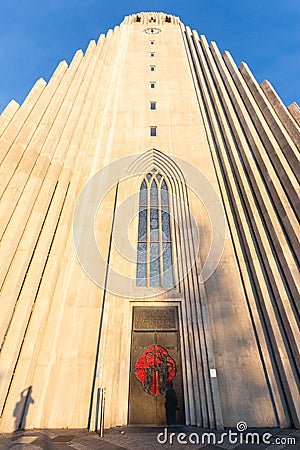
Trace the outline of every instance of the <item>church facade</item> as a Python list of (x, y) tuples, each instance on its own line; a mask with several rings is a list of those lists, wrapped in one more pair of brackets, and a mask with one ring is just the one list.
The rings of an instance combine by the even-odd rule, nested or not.
[(91, 41), (85, 53), (77, 51), (70, 65), (61, 61), (48, 83), (38, 80), (21, 106), (13, 100), (0, 116), (0, 217), (0, 432), (10, 432), (20, 428), (98, 428), (100, 411), (99, 392), (105, 391), (104, 427), (166, 424), (165, 398), (172, 385), (177, 397), (176, 422), (206, 428), (234, 427), (242, 421), (253, 427), (300, 427), (299, 382), (299, 107), (294, 103), (286, 108), (268, 81), (259, 85), (244, 62), (238, 68), (228, 52), (221, 55), (218, 48), (170, 14), (152, 12), (131, 15), (96, 42)]

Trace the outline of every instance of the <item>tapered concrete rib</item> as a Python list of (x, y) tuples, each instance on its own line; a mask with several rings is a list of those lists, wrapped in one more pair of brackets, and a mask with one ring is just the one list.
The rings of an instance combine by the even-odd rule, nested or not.
[[(24, 190), (20, 192), (21, 197), (20, 204), (24, 205), (24, 208), (20, 209), (22, 215), (15, 215), (11, 221), (10, 225), (10, 229), (15, 230), (15, 241), (14, 245), (10, 246), (12, 252), (14, 253), (21, 238), (21, 247), (23, 251), (19, 253), (23, 259), (27, 257), (30, 258), (30, 252), (24, 250), (33, 245), (39, 238), (39, 227), (37, 226), (43, 219), (43, 209), (46, 215), (47, 204), (50, 200), (59, 172), (61, 165), (58, 161), (50, 167), (49, 173), (47, 173), (51, 157), (51, 148), (48, 153), (44, 148), (44, 154), (34, 167), (39, 169), (34, 171), (29, 183), (26, 186), (27, 178), (30, 174), (32, 169), (29, 165), (34, 163), (35, 159), (28, 156), (32, 150), (36, 156), (35, 146), (29, 146), (27, 150), (28, 154), (26, 159), (27, 163), (27, 167), (21, 167), (22, 180), (24, 184)], [(32, 218), (36, 225), (30, 225), (30, 218), (31, 208), (35, 204), (36, 198), (39, 194), (43, 196), (38, 199), (38, 206), (37, 208), (40, 212), (39, 216), (35, 215)], [(28, 222), (31, 232), (26, 235), (26, 228), (23, 236), (19, 234), (17, 224), (20, 219), (25, 224)], [(9, 305), (13, 302), (15, 298), (19, 298), (24, 287), (22, 289), (17, 295), (7, 296), (11, 301), (6, 303), (5, 308), (8, 316), (10, 314), (9, 309)], [(53, 139), (51, 141), (51, 128), (48, 132), (46, 127), (40, 127), (39, 130), (41, 130), (43, 139), (46, 137), (54, 144)], [(50, 107), (46, 111), (46, 115), (48, 110), (51, 117), (49, 124), (50, 127), (56, 114)], [(1, 241), (4, 245), (3, 250), (7, 249), (9, 252), (9, 246), (6, 237)], [(26, 269), (27, 263), (21, 264), (26, 272), (24, 272), (25, 278), (28, 279), (28, 268)], [(11, 362), (5, 365), (9, 368), (13, 368), (13, 360), (12, 358)], [(64, 89), (68, 88), (69, 81), (66, 77)], [(40, 172), (39, 167), (41, 161), (45, 169)], [(14, 324), (14, 312), (9, 324)], [(17, 350), (18, 346), (16, 336), (15, 337), (15, 349)], [(63, 113), (64, 118), (68, 116), (67, 112), (65, 109)], [(71, 104), (68, 100), (66, 104), (69, 109)], [(15, 173), (14, 181), (17, 177), (20, 183), (20, 179)], [(3, 293), (4, 293), (8, 283), (5, 284)], [(38, 271), (35, 271), (35, 276), (38, 275)], [(53, 145), (53, 152), (55, 149), (56, 145)], [(39, 190), (44, 190), (43, 195)], [(13, 352), (9, 357), (13, 358)], [(25, 303), (29, 306), (30, 301)], [(58, 127), (55, 132), (59, 131)], [(60, 98), (59, 94), (56, 98)], [(62, 120), (61, 124), (65, 124)], [(45, 161), (49, 163), (45, 165)], [(11, 286), (9, 282), (7, 286)], [(36, 284), (32, 283), (32, 287)], [(31, 294), (31, 302), (33, 297)], [(6, 191), (9, 195), (9, 190)], [(34, 233), (31, 233), (34, 228)], [(72, 74), (70, 78), (72, 81)], [(49, 103), (51, 106), (51, 99)], [(56, 134), (57, 138), (60, 136)], [(18, 283), (16, 283), (17, 287), (18, 289)], [(9, 381), (9, 375), (7, 379)]]
[[(29, 213), (34, 204), (35, 197), (40, 190), (33, 185), (42, 183), (43, 175), (41, 171), (42, 166), (47, 171), (47, 164), (49, 164), (56, 146), (56, 141), (59, 137), (59, 128), (63, 126), (60, 121), (53, 140), (53, 135), (50, 131), (63, 102), (66, 92), (66, 88), (70, 84), (79, 63), (82, 58), (82, 52), (76, 54), (68, 70), (62, 72), (53, 82), (48, 84), (49, 90), (45, 89), (45, 95), (41, 97), (41, 103), (40, 107), (43, 112), (42, 118), (40, 117), (39, 110), (35, 111), (27, 128), (22, 131), (23, 141), (18, 141), (22, 138), (18, 136), (18, 139), (13, 146), (13, 150), (9, 152), (2, 170), (9, 168), (11, 173), (8, 176), (5, 172), (3, 177), (7, 184), (6, 189), (3, 193), (0, 205), (0, 211), (3, 211), (3, 216), (5, 220), (2, 221), (0, 227), (0, 236), (4, 233), (8, 227), (12, 230), (18, 221), (26, 222)], [(16, 205), (21, 195), (24, 200), (20, 203), (24, 206), (18, 209), (19, 215), (17, 213), (9, 226)], [(17, 245), (18, 241), (17, 238), (13, 246), (9, 246), (12, 253)], [(45, 152), (44, 145), (47, 141), (50, 149)], [(30, 177), (30, 188), (26, 190), (25, 186)], [(35, 177), (35, 172), (39, 172), (39, 178)], [(45, 160), (49, 160), (45, 167)], [(2, 243), (4, 246), (6, 240), (4, 239)], [(25, 195), (22, 194), (25, 188)], [(25, 140), (26, 144), (22, 144)]]
[[(250, 220), (256, 241), (259, 247), (263, 252), (259, 264), (266, 265), (268, 275), (272, 277), (271, 265), (273, 267), (272, 258), (272, 252), (268, 244), (268, 240), (265, 236), (263, 219), (258, 211), (255, 214), (256, 208), (249, 182), (244, 174), (244, 170), (241, 165), (239, 152), (247, 153), (247, 146), (246, 142), (241, 141), (238, 132), (239, 126), (238, 121), (234, 120), (234, 112), (232, 108), (230, 99), (228, 98), (223, 86), (223, 81), (217, 76), (217, 72), (211, 64), (211, 76), (206, 67), (207, 61), (212, 61), (206, 48), (206, 44), (205, 39), (201, 38), (202, 47), (206, 54), (206, 61), (201, 54), (200, 48), (198, 47), (198, 55), (205, 74), (206, 80), (219, 120), (231, 159), (235, 166), (235, 173), (245, 200), (248, 218), (247, 222)], [(295, 392), (295, 383), (292, 377), (292, 370), (289, 362), (280, 368), (285, 371), (286, 376), (286, 380), (291, 379), (290, 385), (286, 384), (286, 389), (287, 396), (291, 399), (291, 392)], [(279, 327), (274, 335), (273, 340), (274, 349), (278, 349), (279, 341), (280, 343), (281, 351), (286, 352)], [(269, 297), (268, 302), (268, 320), (275, 315), (272, 304), (273, 300)], [(281, 282), (280, 292), (289, 308), (289, 302), (286, 298), (284, 287)], [(248, 155), (249, 160), (247, 165), (250, 170), (250, 176), (253, 169), (253, 164), (248, 165), (252, 158), (250, 152)], [(230, 123), (236, 139), (235, 141), (228, 126)], [(262, 275), (268, 285), (270, 280), (264, 275)], [(222, 107), (219, 100), (227, 99)], [(281, 300), (277, 292), (275, 295), (280, 304)], [(291, 407), (294, 410), (295, 404), (291, 400)], [(289, 329), (289, 324), (285, 321), (285, 326)], [(277, 352), (277, 361), (281, 360)], [(214, 90), (219, 89), (219, 96)], [(238, 153), (236, 146), (239, 142)], [(197, 37), (195, 33), (195, 42), (197, 42)], [(256, 259), (253, 254), (251, 260)], [(211, 77), (214, 77), (214, 83), (212, 82)], [(260, 184), (260, 188), (263, 189), (263, 184)], [(267, 195), (264, 200), (269, 200)], [(292, 412), (295, 417), (297, 413)], [(292, 339), (292, 333), (289, 338)], [(247, 162), (247, 158), (243, 160)], [(256, 265), (256, 273), (258, 268)], [(292, 341), (292, 345), (296, 344)], [(260, 282), (261, 287), (263, 282)]]
[(14, 100), (11, 100), (9, 104), (5, 108), (0, 116), (0, 137), (3, 132), (13, 117), (16, 112), (20, 107), (20, 104)]
[[(261, 212), (256, 214), (262, 214), (262, 223), (266, 223), (271, 236), (273, 250), (269, 253), (277, 256), (276, 258), (280, 263), (288, 284), (291, 289), (293, 298), (296, 299), (298, 294), (297, 285), (298, 272), (296, 264), (284, 237), (281, 232), (281, 227), (286, 227), (286, 222), (285, 217), (289, 216), (292, 221), (286, 229), (292, 240), (296, 248), (298, 247), (297, 228), (297, 220), (292, 217), (288, 200), (284, 192), (280, 187), (280, 178), (276, 176), (263, 146), (239, 95), (234, 85), (230, 80), (230, 76), (221, 60), (216, 48), (212, 43), (211, 48), (215, 57), (228, 89), (233, 100), (241, 122), (243, 125), (252, 147), (252, 151), (248, 151), (240, 147), (241, 153), (245, 162), (250, 179), (254, 186), (254, 190), (259, 201)], [(279, 288), (279, 283), (271, 283), (276, 286), (275, 292), (278, 288), (281, 295), (275, 294), (281, 311), (285, 303), (289, 309), (289, 295), (286, 291), (283, 285)], [(265, 187), (267, 186), (278, 209), (280, 215), (283, 219), (280, 225)], [(297, 348), (295, 345), (293, 335), (297, 328), (294, 323), (293, 330), (288, 331), (291, 340), (291, 344), (297, 354)], [(258, 163), (258, 171), (253, 163), (251, 154), (253, 150)], [(260, 245), (263, 253), (267, 246), (268, 235), (266, 235), (266, 241)], [(251, 103), (253, 110), (257, 108), (249, 95), (247, 100)], [(272, 278), (271, 269), (272, 264), (267, 265), (269, 274)], [(283, 313), (284, 321), (288, 327), (289, 320)], [(230, 67), (233, 74), (234, 66), (232, 60)], [(235, 68), (236, 77), (236, 83), (240, 81)], [(272, 257), (266, 257), (265, 261), (271, 261)], [(275, 163), (279, 164), (280, 160), (276, 159)], [(294, 224), (291, 229), (288, 229), (293, 222)], [(246, 95), (247, 91), (246, 89), (242, 92)], [(293, 316), (293, 310), (290, 310), (291, 315)], [(279, 281), (280, 275), (278, 272), (278, 278), (276, 277)], [(231, 100), (227, 99), (226, 104)], [(291, 304), (297, 303), (296, 300)]]
[[(297, 222), (290, 204), (290, 199), (282, 188), (280, 184), (282, 178), (288, 182), (289, 178), (285, 172), (286, 167), (291, 172), (289, 167), (283, 157), (281, 160), (271, 146), (269, 152), (267, 152), (252, 122), (252, 120), (237, 89), (241, 81), (237, 68), (231, 58), (230, 61), (231, 75), (228, 70), (215, 44), (211, 43), (211, 50), (213, 54), (234, 105), (243, 128), (250, 143), (251, 147), (246, 146), (240, 141), (242, 155), (248, 170), (249, 175), (270, 231), (280, 260), (285, 273), (290, 281), (290, 285), (294, 287), (293, 292), (295, 296), (297, 291), (295, 284), (295, 279), (297, 270), (294, 270), (294, 276), (291, 275), (291, 267), (295, 267), (294, 257), (290, 253), (290, 249), (282, 233), (281, 226), (291, 239), (296, 250), (298, 247), (297, 226)], [(248, 109), (255, 109), (255, 103), (251, 102), (251, 96), (246, 97), (247, 89), (245, 86), (244, 96), (247, 100)], [(273, 206), (270, 200), (270, 194), (274, 200), (279, 215), (282, 219), (279, 225), (277, 217), (273, 210)], [(294, 188), (292, 200), (297, 204), (298, 196)], [(283, 254), (279, 248), (285, 248), (287, 251)], [(231, 76), (235, 74), (235, 83)], [(226, 57), (229, 62), (229, 55), (227, 52)], [(233, 130), (238, 126), (233, 124)], [(272, 156), (271, 163), (269, 159), (270, 154)], [(284, 218), (289, 217), (289, 222)]]
[[(260, 205), (260, 210), (264, 215), (264, 220), (266, 220), (272, 238), (275, 244), (274, 247), (279, 247), (285, 250), (285, 254), (279, 251), (278, 256), (287, 278), (292, 286), (295, 286), (295, 281), (291, 273), (291, 267), (295, 266), (294, 259), (287, 244), (284, 236), (281, 236), (282, 232), (281, 227), (285, 225), (279, 223), (270, 200), (270, 191), (276, 205), (282, 217), (288, 216), (292, 221), (296, 222), (287, 198), (281, 186), (278, 178), (275, 172), (249, 116), (231, 77), (215, 44), (211, 44), (210, 48), (215, 58), (217, 66), (213, 64), (212, 58), (209, 51), (205, 39), (201, 37), (202, 46), (210, 63), (211, 70), (214, 75), (216, 85), (220, 93), (224, 107), (227, 111), (227, 116), (231, 124), (242, 157), (253, 189)], [(291, 235), (291, 239), (297, 244), (297, 235), (293, 228), (286, 227), (286, 231)], [(230, 95), (227, 95), (226, 91), (221, 84), (221, 79), (217, 74), (217, 67), (218, 68)], [(260, 173), (268, 173), (267, 189), (266, 189), (264, 177)], [(249, 140), (252, 148), (250, 148), (245, 138), (245, 135)], [(235, 110), (229, 105), (232, 100)], [(243, 127), (242, 129), (239, 124), (239, 120)], [(298, 290), (294, 287), (294, 293)], [(298, 273), (295, 268), (294, 273)], [(253, 152), (255, 156), (253, 159)]]
[[(48, 108), (50, 99), (55, 93), (66, 70), (67, 64), (62, 62), (58, 67), (50, 81), (40, 94), (38, 100), (30, 112), (30, 113), (16, 134), (16, 136), (10, 144), (7, 139), (6, 132), (15, 131), (8, 127), (1, 138), (1, 147), (5, 154), (0, 170), (2, 181), (0, 189), (0, 197), (13, 177), (15, 171), (26, 153), (27, 147), (31, 141), (36, 131), (40, 134), (46, 131), (44, 127), (39, 128), (39, 124), (44, 120), (44, 116)], [(14, 180), (17, 190), (20, 190), (20, 185)], [(53, 101), (58, 103), (60, 99), (58, 95)], [(21, 113), (22, 107), (15, 116), (16, 117), (20, 111)], [(54, 118), (50, 118), (51, 123)], [(33, 158), (35, 159), (37, 155)]]
[(20, 132), (26, 124), (28, 118), (32, 112), (42, 93), (46, 86), (46, 83), (41, 77), (35, 84), (31, 90), (21, 106), (16, 113), (8, 125), (3, 132), (0, 139), (0, 162), (1, 164), (9, 149), (14, 142), (16, 138)]
[[(3, 254), (10, 253), (11, 265), (2, 264), (0, 279), (4, 283), (1, 294), (7, 298), (7, 302), (1, 304), (1, 315), (12, 319), (16, 301), (19, 297), (21, 286), (27, 276), (28, 266), (31, 256), (30, 247), (34, 248), (38, 238), (44, 214), (45, 214), (59, 174), (61, 163), (57, 161), (50, 166), (51, 155), (55, 150), (56, 146), (52, 136), (51, 126), (61, 102), (62, 98), (57, 90), (59, 102), (54, 110), (49, 97), (45, 115), (45, 121), (48, 113), (48, 126), (44, 125), (37, 129), (41, 132), (36, 134), (36, 141), (32, 140), (26, 151), (31, 157), (22, 160), (19, 171), (15, 175), (12, 181), (18, 183), (4, 192), (1, 204), (6, 214), (7, 228), (2, 230), (7, 232), (3, 237), (1, 247)], [(10, 280), (15, 263), (19, 267), (13, 284)], [(49, 142), (51, 148), (47, 149), (43, 146), (45, 139)], [(2, 339), (6, 330), (0, 327), (0, 339)], [(67, 77), (62, 85), (65, 90), (69, 82)], [(14, 233), (14, 243), (10, 242), (9, 233)], [(19, 209), (14, 210), (14, 203), (19, 201)], [(10, 194), (14, 188), (14, 199), (10, 198)], [(32, 213), (34, 207), (38, 210), (40, 214)], [(55, 135), (58, 140), (59, 136), (57, 127)], [(22, 234), (21, 232), (20, 223), (24, 224)], [(24, 160), (28, 165), (23, 166)], [(5, 270), (9, 270), (7, 276)]]
[[(252, 158), (251, 153), (247, 151), (247, 147), (240, 149), (247, 168), (247, 172), (249, 175), (261, 207), (263, 219), (267, 223), (273, 242), (274, 253), (276, 253), (292, 291), (293, 298), (297, 298), (297, 267), (295, 264), (293, 256), (290, 252), (289, 246), (287, 246), (284, 238), (281, 234), (280, 225), (277, 220), (277, 216), (273, 211), (273, 206), (269, 199), (268, 193), (265, 189), (265, 181), (277, 206), (281, 216), (291, 215), (288, 211), (290, 207), (284, 193), (280, 188), (280, 181), (276, 175), (261, 143), (255, 129), (252, 124), (246, 110), (243, 110), (243, 104), (234, 85), (230, 84), (230, 76), (225, 67), (216, 48), (212, 43), (211, 47), (219, 64), (219, 68), (221, 72), (229, 90), (231, 99), (233, 100), (241, 122), (244, 126), (247, 135), (251, 143), (252, 151), (254, 151), (260, 171), (257, 171), (255, 165), (251, 162)], [(280, 303), (285, 298), (284, 302), (289, 309), (289, 301), (286, 297), (284, 288), (282, 285), (279, 291), (281, 291), (280, 295), (274, 294), (279, 302), (279, 309), (284, 309)], [(297, 221), (293, 218), (295, 230), (291, 237), (297, 247)], [(293, 348), (293, 332), (289, 331)], [(264, 181), (264, 174), (268, 173), (268, 179)], [(288, 325), (289, 321), (286, 316), (284, 322)], [(265, 250), (266, 246), (264, 243), (261, 247)], [(227, 98), (225, 104), (231, 101)], [(259, 182), (262, 176), (262, 184)], [(268, 269), (270, 276), (272, 271)], [(293, 310), (289, 311), (293, 316)], [(297, 353), (297, 346), (294, 351)], [(285, 226), (284, 221), (281, 226)], [(297, 325), (295, 331), (297, 330)]]
[[(64, 166), (72, 168), (69, 177), (75, 172), (75, 177), (71, 178), (71, 183), (62, 213), (61, 223), (70, 225), (72, 221), (73, 203), (78, 194), (78, 184), (81, 179), (77, 176), (79, 167), (83, 165), (81, 155), (79, 149), (84, 133), (85, 127), (88, 122), (89, 114), (93, 108), (93, 104), (97, 102), (97, 86), (98, 78), (95, 69), (97, 63), (99, 63), (99, 57), (103, 42), (103, 37), (99, 45), (94, 49), (91, 48), (92, 54), (92, 59), (88, 76), (84, 76), (84, 81), (76, 98), (72, 112), (73, 118), (70, 116), (66, 129), (66, 133), (70, 133), (71, 140), (68, 146), (68, 152)], [(46, 345), (41, 338), (39, 344), (35, 338), (36, 333), (41, 335), (49, 333), (48, 326), (48, 316), (55, 290), (59, 272), (63, 261), (63, 253), (66, 246), (70, 244), (68, 240), (69, 228), (64, 225), (59, 228), (59, 239), (54, 240), (53, 245), (45, 271), (44, 279), (49, 276), (52, 281), (51, 286), (42, 281), (38, 294), (38, 298), (42, 298), (43, 302), (38, 302), (29, 325), (26, 337), (24, 343), (24, 353), (30, 352), (31, 343), (36, 341), (36, 354), (39, 354), (40, 346), (45, 347)], [(24, 373), (26, 378), (26, 383), (35, 385), (36, 373), (32, 373), (29, 366), (23, 363), (23, 366), (17, 367), (13, 382), (13, 386), (17, 391), (24, 381)], [(39, 386), (35, 392), (44, 398), (47, 392), (47, 387), (45, 383), (44, 386)], [(77, 127), (72, 136), (71, 132), (71, 125), (75, 117), (75, 114), (78, 118)], [(36, 370), (38, 374), (43, 371), (44, 377), (48, 379), (48, 371), (38, 366)], [(51, 353), (51, 349), (47, 349), (49, 357)], [(59, 190), (63, 189), (63, 184)], [(51, 226), (52, 219), (49, 225)]]
[(239, 69), (260, 110), (278, 143), (285, 157), (299, 182), (300, 182), (299, 159), (299, 151), (275, 112), (255, 79), (246, 63), (240, 63)]
[[(229, 149), (233, 149), (235, 146), (228, 124), (226, 117), (222, 108), (217, 94), (215, 90), (214, 84), (208, 69), (207, 64), (199, 44), (198, 38), (196, 33), (193, 33), (194, 37), (194, 42), (197, 53), (194, 57), (194, 61), (200, 86), (200, 90), (203, 94), (205, 103), (215, 139), (216, 144), (222, 154), (226, 154)], [(193, 49), (193, 45), (190, 40), (190, 47)], [(221, 389), (220, 394), (222, 399), (222, 391)], [(234, 198), (238, 199), (238, 194)]]
[[(221, 160), (226, 162), (226, 158), (224, 159), (218, 155), (218, 148), (222, 148), (222, 143), (218, 141), (218, 135), (214, 136), (213, 132), (214, 128), (213, 121), (213, 115), (209, 112), (212, 106), (207, 99), (209, 95), (205, 83), (202, 83), (201, 79), (199, 63), (196, 59), (194, 62), (195, 66), (194, 70), (192, 69), (195, 79), (195, 87), (199, 103), (199, 107), (202, 115), (208, 137), (217, 175), (220, 185), (225, 209), (230, 231), (234, 244), (236, 253), (239, 261), (239, 265), (248, 300), (254, 327), (256, 331), (258, 339), (258, 345), (263, 356), (264, 364), (266, 371), (266, 376), (272, 392), (276, 409), (280, 424), (284, 427), (288, 425), (285, 415), (280, 396), (280, 392), (275, 378), (271, 360), (259, 312), (256, 305), (255, 294), (249, 278), (247, 261), (245, 259), (243, 245), (241, 240), (238, 235), (235, 220), (235, 215), (230, 206), (231, 204), (230, 194), (232, 187), (228, 189), (227, 180), (228, 173), (224, 176)], [(238, 193), (234, 192), (234, 198), (238, 198)]]
[[(54, 119), (57, 123), (54, 132), (51, 128), (41, 151), (50, 156), (52, 146), (54, 151), (52, 165), (48, 166), (41, 180), (42, 185), (35, 204), (40, 212), (39, 218), (33, 214), (28, 221), (28, 226), (22, 239), (20, 247), (25, 248), (29, 246), (30, 230), (36, 229), (36, 236), (33, 236), (33, 246), (36, 239), (35, 252), (27, 255), (27, 262), (22, 261), (26, 256), (26, 252), (18, 252), (15, 257), (14, 263), (27, 267), (25, 277), (21, 287), (15, 280), (14, 284), (7, 282), (2, 291), (2, 295), (7, 295), (8, 299), (19, 298), (13, 310), (9, 311), (7, 306), (7, 314), (11, 313), (10, 327), (12, 331), (18, 324), (18, 314), (27, 315), (28, 324), (25, 331), (19, 327), (17, 332), (10, 332), (14, 337), (14, 352), (10, 352), (10, 359), (6, 363), (7, 370), (11, 370), (14, 366), (17, 349), (23, 347), (27, 331), (32, 329), (29, 325), (42, 276), (48, 256), (59, 218), (59, 213), (67, 195), (71, 171), (62, 167), (61, 161), (65, 159), (65, 152), (69, 149), (76, 125), (81, 117), (81, 112), (89, 86), (89, 77), (84, 79), (87, 68), (91, 70), (90, 75), (91, 77), (97, 58), (94, 54), (95, 42), (91, 40), (84, 59), (80, 50), (76, 57), (76, 63), (61, 86), (62, 92), (62, 103), (59, 107), (58, 113), (54, 115)], [(29, 371), (28, 360), (14, 369), (14, 375), (7, 373), (7, 381), (12, 378), (11, 386), (20, 391), (25, 375), (30, 385), (32, 376)], [(9, 336), (5, 343), (5, 348), (10, 345)], [(18, 345), (17, 336), (24, 339)], [(20, 304), (27, 304), (27, 309), (22, 308)], [(22, 379), (16, 376), (23, 372)], [(55, 131), (56, 143), (52, 135)], [(61, 126), (61, 135), (57, 133)], [(8, 292), (13, 288), (16, 292)], [(37, 173), (32, 176), (36, 178)], [(51, 202), (48, 198), (52, 196)], [(90, 63), (93, 57), (94, 62)], [(51, 205), (52, 199), (54, 206)], [(9, 403), (6, 407), (10, 407)]]
[[(205, 348), (207, 355), (202, 354), (203, 362), (203, 366), (201, 370), (203, 372), (204, 386), (206, 393), (206, 398), (212, 398), (212, 403), (214, 406), (214, 411), (210, 410), (209, 406), (204, 404), (201, 399), (202, 418), (204, 426), (207, 422), (211, 428), (216, 424), (218, 428), (223, 428), (223, 422), (218, 385), (217, 380), (211, 380), (209, 370), (212, 366), (215, 367), (214, 355), (213, 354), (212, 342), (210, 338), (210, 333), (209, 326), (207, 321), (208, 307), (206, 303), (206, 298), (205, 289), (198, 285), (199, 292), (198, 296), (201, 303), (198, 308), (196, 305), (197, 313), (194, 317), (198, 316), (197, 319), (201, 333), (201, 338), (206, 342), (205, 347), (201, 346), (203, 352)], [(194, 65), (198, 67), (199, 63), (198, 58), (190, 37), (191, 33), (190, 29), (187, 27), (185, 35), (189, 48), (188, 57), (191, 57)], [(197, 305), (197, 301), (195, 298), (195, 304)]]
[(298, 149), (300, 151), (300, 131), (299, 126), (295, 122), (293, 118), (286, 107), (281, 100), (278, 95), (269, 81), (265, 80), (260, 84), (261, 88), (269, 102), (272, 106), (274, 110)]
[[(278, 202), (282, 202), (285, 197), (288, 198), (290, 207), (298, 220), (299, 215), (298, 200), (298, 182), (294, 172), (295, 168), (291, 167), (283, 153), (282, 149), (275, 138), (264, 117), (250, 91), (245, 81), (229, 53), (225, 51), (223, 58), (247, 109), (255, 130), (255, 136), (258, 135), (261, 150), (272, 163), (277, 174), (277, 180), (275, 184), (276, 188), (274, 192)], [(292, 218), (290, 224), (284, 219), (283, 222), (285, 222), (288, 228), (297, 226), (298, 221)], [(281, 184), (285, 192), (283, 198), (277, 191), (278, 182)], [(264, 171), (265, 181), (270, 185), (268, 171)], [(252, 132), (248, 133), (248, 138), (252, 143), (253, 139)], [(281, 213), (279, 208), (279, 214), (284, 218), (286, 215)], [(299, 235), (294, 230), (291, 235)], [(257, 155), (261, 160), (260, 150)], [(297, 245), (292, 244), (295, 249)], [(245, 118), (241, 116), (241, 121)], [(288, 213), (288, 209), (284, 208)]]
[(292, 103), (292, 104), (288, 106), (288, 109), (290, 113), (299, 127), (300, 127), (300, 110), (299, 105), (295, 102)]
[[(35, 233), (29, 232), (26, 240), (26, 228), (24, 234), (21, 238), (21, 248), (27, 247), (30, 242), (34, 245), (39, 232), (39, 225), (42, 221), (44, 215), (35, 216), (34, 223), (31, 223), (29, 215), (31, 210), (30, 205), (35, 205), (36, 200), (39, 205), (39, 212), (46, 214), (47, 204), (45, 200), (50, 198), (54, 188), (61, 169), (61, 160), (65, 158), (65, 153), (68, 147), (68, 139), (66, 133), (70, 136), (78, 119), (79, 113), (77, 106), (77, 100), (76, 89), (81, 85), (81, 90), (87, 89), (86, 83), (81, 84), (85, 72), (84, 71), (73, 79), (81, 60), (77, 58), (77, 63), (69, 75), (64, 81), (63, 88), (66, 93), (65, 98), (53, 109), (50, 100), (47, 112), (50, 119), (48, 128), (44, 121), (44, 127), (40, 127), (41, 135), (35, 134), (31, 142), (26, 151), (28, 153), (26, 160), (34, 164), (35, 159), (29, 157), (31, 147), (39, 149), (40, 153), (38, 156), (34, 167), (27, 164), (25, 173), (29, 176), (31, 168), (32, 170), (31, 177), (26, 184), (25, 179), (24, 191), (20, 193), (21, 197), (21, 202), (27, 206), (23, 215), (23, 221), (29, 221), (27, 229), (34, 229)], [(8, 308), (14, 298), (18, 298), (18, 292), (22, 279), (15, 278), (14, 284), (10, 284), (8, 279), (2, 291), (2, 295), (7, 295), (11, 301), (6, 302), (6, 308), (9, 314)], [(17, 251), (14, 260), (13, 266), (26, 268), (30, 258), (29, 253)], [(87, 54), (88, 55), (92, 52), (95, 46), (95, 42), (91, 42)], [(75, 97), (76, 108), (71, 111), (72, 103), (69, 99)], [(7, 286), (14, 286), (14, 292), (7, 292)], [(53, 119), (56, 124), (54, 137), (52, 123)], [(85, 62), (85, 68), (88, 66), (89, 58)], [(14, 267), (10, 267), (10, 275)], [(42, 205), (39, 196), (43, 198)], [(66, 124), (62, 119), (67, 118)], [(16, 237), (16, 243), (20, 237)], [(24, 238), (27, 245), (24, 245)], [(70, 120), (72, 125), (68, 125)], [(0, 330), (0, 340), (1, 338), (1, 328)], [(52, 157), (52, 166), (50, 164)]]

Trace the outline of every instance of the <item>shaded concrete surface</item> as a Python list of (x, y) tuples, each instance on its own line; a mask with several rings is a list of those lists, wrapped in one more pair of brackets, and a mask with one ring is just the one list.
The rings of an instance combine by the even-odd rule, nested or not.
[[(192, 427), (173, 427), (168, 429), (157, 427), (121, 427), (106, 430), (103, 438), (99, 437), (97, 433), (84, 430), (69, 429), (57, 430), (30, 430), (20, 431), (10, 434), (0, 434), (0, 450), (72, 450), (92, 450), (96, 449), (111, 450), (119, 450), (123, 449), (134, 450), (159, 449), (183, 449), (219, 450), (223, 449), (230, 450), (300, 450), (300, 431), (289, 429), (249, 429), (243, 433), (238, 433), (235, 429), (222, 431), (204, 430)], [(242, 442), (242, 435), (245, 442)]]

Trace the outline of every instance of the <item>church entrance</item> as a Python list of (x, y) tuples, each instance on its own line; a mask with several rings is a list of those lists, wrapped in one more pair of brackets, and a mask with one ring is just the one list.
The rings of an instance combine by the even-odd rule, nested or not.
[[(131, 350), (129, 407), (129, 424), (165, 425), (167, 421), (166, 416), (166, 393), (173, 386), (176, 396), (172, 392), (172, 398), (177, 397), (176, 423), (184, 424), (184, 412), (180, 347), (178, 324), (178, 311), (176, 306), (157, 306), (142, 307), (138, 306), (133, 308), (133, 320)], [(170, 390), (167, 397), (170, 398)]]

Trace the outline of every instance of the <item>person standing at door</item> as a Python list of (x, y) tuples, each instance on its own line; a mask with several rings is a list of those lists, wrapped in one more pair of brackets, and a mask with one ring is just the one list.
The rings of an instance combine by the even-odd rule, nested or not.
[(173, 387), (173, 382), (171, 381), (168, 388), (166, 392), (166, 402), (165, 400), (166, 415), (167, 425), (169, 426), (176, 425), (176, 420), (177, 400), (177, 396), (175, 391)]

